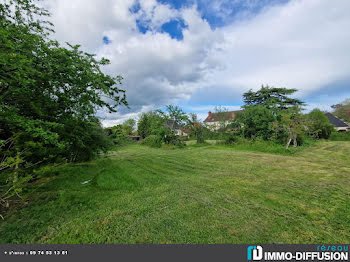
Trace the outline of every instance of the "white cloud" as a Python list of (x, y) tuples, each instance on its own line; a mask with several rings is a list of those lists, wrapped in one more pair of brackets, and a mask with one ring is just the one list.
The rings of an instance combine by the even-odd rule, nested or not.
[[(350, 75), (350, 54), (345, 50), (350, 43), (350, 31), (345, 29), (350, 27), (350, 18), (345, 10), (350, 8), (350, 1), (338, 1), (336, 6), (334, 1), (309, 0), (307, 1), (293, 1), (286, 5), (272, 8), (251, 20), (229, 26), (222, 29), (225, 35), (226, 42), (225, 48), (221, 54), (223, 60), (230, 58), (238, 63), (227, 63), (227, 68), (218, 75), (225, 78), (233, 87), (236, 83), (238, 87), (257, 88), (262, 84), (268, 83), (274, 85), (300, 89), (302, 95), (308, 94), (323, 85), (328, 84)], [(218, 78), (217, 74), (213, 78)]]
[[(63, 42), (81, 43), (86, 50), (111, 59), (112, 64), (105, 69), (110, 74), (120, 74), (125, 78), (123, 86), (127, 92), (127, 99), (131, 107), (129, 111), (124, 108), (119, 113), (108, 116), (103, 112), (98, 113), (110, 123), (129, 117), (135, 117), (139, 112), (179, 101), (189, 104), (222, 104), (232, 100), (232, 105), (240, 102), (242, 93), (251, 88), (256, 89), (265, 84), (300, 89), (299, 96), (303, 97), (312, 94), (323, 87), (350, 77), (350, 54), (348, 50), (350, 43), (350, 17), (347, 12), (350, 8), (350, 0), (295, 0), (283, 5), (266, 8), (258, 15), (246, 17), (220, 28), (212, 29), (206, 20), (202, 19), (195, 5), (177, 10), (168, 5), (161, 4), (154, 0), (140, 0), (140, 10), (136, 14), (129, 11), (137, 0), (55, 0), (48, 3), (56, 29), (56, 37)], [(183, 19), (187, 27), (183, 29), (183, 40), (179, 41), (159, 31), (161, 25), (173, 19)], [(213, 11), (221, 12), (227, 1), (215, 0), (207, 7)], [(138, 31), (136, 20), (140, 20), (153, 30), (143, 34)], [(113, 41), (108, 45), (102, 45), (102, 36), (107, 36)]]

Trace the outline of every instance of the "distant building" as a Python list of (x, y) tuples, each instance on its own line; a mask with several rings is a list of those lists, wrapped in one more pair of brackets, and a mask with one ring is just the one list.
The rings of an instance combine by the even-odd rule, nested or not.
[(221, 112), (217, 113), (213, 113), (210, 111), (209, 110), (208, 115), (204, 122), (207, 126), (209, 129), (216, 130), (220, 129), (221, 127), (225, 127), (229, 124), (230, 124), (232, 120), (236, 118), (237, 113), (242, 112), (241, 110), (237, 110), (239, 111)]
[(135, 141), (139, 141), (142, 140), (142, 137), (137, 135), (133, 135), (129, 136), (130, 139)]
[(330, 122), (334, 127), (337, 131), (350, 131), (350, 126), (342, 120), (338, 118), (332, 114), (328, 112), (325, 112), (325, 114), (329, 120)]
[(187, 128), (179, 128), (175, 130), (175, 134), (179, 136), (189, 137), (190, 133), (191, 133), (191, 129)]

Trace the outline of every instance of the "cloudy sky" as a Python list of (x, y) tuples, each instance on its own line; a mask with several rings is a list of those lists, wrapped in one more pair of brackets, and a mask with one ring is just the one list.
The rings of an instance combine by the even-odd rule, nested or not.
[(117, 124), (131, 117), (136, 118), (140, 112), (163, 107), (168, 104), (179, 104), (185, 111), (198, 113), (201, 118), (205, 117), (208, 111), (219, 105), (232, 109), (239, 109), (242, 104), (242, 93), (250, 89), (257, 90), (263, 83), (278, 87), (296, 88), (300, 91), (295, 95), (308, 103), (308, 109), (316, 107), (328, 111), (332, 104), (340, 102), (350, 95), (350, 0), (344, 0), (97, 0), (51, 0), (43, 2), (51, 12), (56, 32), (55, 37), (63, 43), (81, 44), (84, 50), (111, 59), (111, 65), (105, 68), (106, 73), (114, 75), (122, 75), (124, 79), (122, 88), (125, 89), (130, 108), (121, 107), (118, 113), (110, 114), (99, 110), (98, 115), (106, 126)]

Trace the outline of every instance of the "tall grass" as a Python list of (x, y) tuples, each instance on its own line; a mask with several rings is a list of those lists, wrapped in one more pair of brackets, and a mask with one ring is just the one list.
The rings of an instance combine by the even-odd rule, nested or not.
[(304, 137), (302, 141), (302, 145), (300, 145), (294, 148), (292, 144), (289, 148), (286, 148), (284, 144), (278, 143), (274, 141), (268, 141), (257, 138), (258, 139), (247, 139), (242, 137), (236, 136), (234, 140), (229, 141), (225, 141), (225, 144), (230, 147), (237, 150), (251, 151), (267, 153), (270, 153), (286, 155), (291, 155), (297, 152), (299, 152), (308, 147), (316, 143), (315, 139), (309, 138)]
[(330, 141), (350, 141), (350, 132), (332, 132), (331, 136), (329, 138)]

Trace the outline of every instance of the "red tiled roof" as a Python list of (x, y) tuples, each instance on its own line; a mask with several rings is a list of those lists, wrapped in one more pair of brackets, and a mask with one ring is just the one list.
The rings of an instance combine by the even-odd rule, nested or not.
[(225, 121), (234, 119), (235, 118), (237, 113), (240, 112), (242, 112), (242, 110), (236, 110), (238, 111), (221, 112), (217, 113), (213, 113), (209, 112), (208, 115), (208, 117), (203, 121), (206, 122), (214, 122), (221, 121), (225, 120)]

